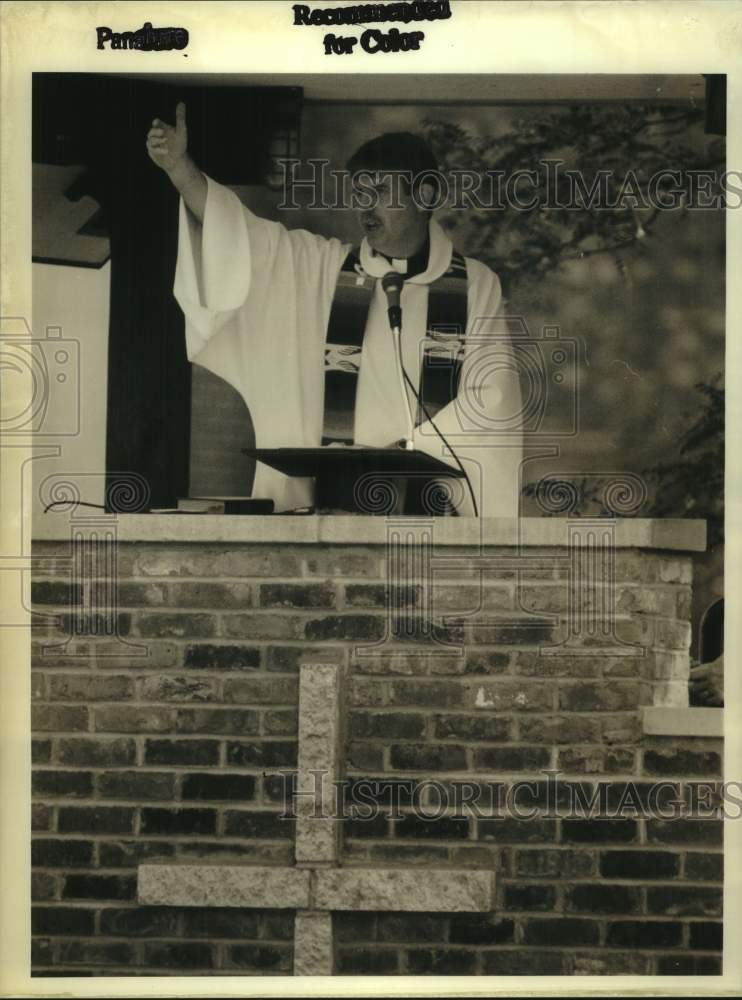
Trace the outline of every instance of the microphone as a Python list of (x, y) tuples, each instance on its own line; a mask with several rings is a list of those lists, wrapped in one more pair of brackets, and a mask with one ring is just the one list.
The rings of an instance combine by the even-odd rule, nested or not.
[(388, 312), (389, 322), (392, 329), (401, 329), (402, 321), (402, 313), (400, 297), (404, 279), (401, 274), (395, 271), (391, 271), (382, 277), (382, 287), (386, 295), (388, 303)]

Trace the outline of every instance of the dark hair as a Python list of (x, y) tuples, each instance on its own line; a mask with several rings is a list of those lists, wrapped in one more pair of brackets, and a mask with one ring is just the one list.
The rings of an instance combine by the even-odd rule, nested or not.
[(433, 176), (426, 179), (438, 191), (438, 184), (435, 175), (439, 169), (435, 156), (425, 140), (421, 137), (408, 132), (384, 133), (364, 144), (347, 161), (347, 169), (352, 175), (364, 169), (371, 172), (386, 171), (398, 171), (409, 172), (413, 179), (420, 174), (432, 172)]

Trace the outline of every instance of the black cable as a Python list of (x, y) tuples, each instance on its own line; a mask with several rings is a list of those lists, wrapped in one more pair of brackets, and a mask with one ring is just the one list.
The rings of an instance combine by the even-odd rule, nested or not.
[(411, 390), (417, 402), (427, 419), (452, 455), (465, 479), (469, 490), (474, 510), (474, 516), (479, 517), (478, 507), (474, 491), (469, 477), (464, 467), (455, 451), (435, 423), (430, 415), (417, 390), (413, 384), (400, 358), (401, 367), (404, 379)]
[(44, 509), (43, 513), (48, 512), (51, 507), (62, 504), (65, 505), (73, 504), (96, 508), (102, 510), (106, 509), (104, 505), (90, 503), (79, 500), (70, 499), (68, 500), (62, 500), (50, 502)]

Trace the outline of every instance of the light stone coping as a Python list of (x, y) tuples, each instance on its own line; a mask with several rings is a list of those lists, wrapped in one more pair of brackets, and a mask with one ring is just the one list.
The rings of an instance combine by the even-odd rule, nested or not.
[(294, 940), (294, 976), (332, 975), (334, 970), (332, 914), (328, 912), (298, 912), (295, 917)]
[[(72, 519), (69, 513), (51, 512), (33, 517), (32, 538), (36, 540), (69, 540), (73, 523), (78, 530), (114, 529), (117, 540), (122, 542), (267, 543), (385, 545), (390, 525), (400, 526), (429, 524), (433, 526), (433, 538), (435, 546), (519, 546), (564, 547), (568, 544), (567, 524), (575, 525), (579, 519), (551, 518), (395, 518), (345, 515), (331, 516), (259, 516), (119, 514), (78, 515)], [(615, 526), (614, 545), (619, 548), (664, 549), (674, 551), (706, 551), (706, 523), (699, 519), (628, 519), (605, 520)], [(581, 519), (586, 527), (589, 519)]]
[(336, 817), (336, 781), (339, 775), (341, 736), (340, 724), (342, 703), (341, 685), (342, 671), (336, 664), (306, 663), (300, 667), (298, 745), (296, 788), (296, 827), (295, 856), (298, 863), (324, 862), (336, 864), (338, 856), (340, 823)]
[(345, 868), (315, 871), (314, 906), (320, 910), (355, 911), (440, 912), (481, 912), (493, 910), (495, 873), (464, 870), (432, 870), (412, 871), (408, 869), (360, 869)]
[(703, 707), (684, 708), (662, 707), (644, 707), (642, 714), (643, 734), (654, 736), (674, 736), (723, 738), (723, 709)]
[(308, 908), (310, 901), (310, 872), (304, 869), (285, 867), (202, 865), (169, 865), (141, 864), (138, 871), (138, 902), (144, 905), (244, 907), (255, 908)]
[(688, 674), (690, 663), (689, 657), (686, 662), (686, 680), (655, 680), (653, 684), (653, 704), (655, 708), (664, 710), (683, 711), (689, 709), (689, 697)]

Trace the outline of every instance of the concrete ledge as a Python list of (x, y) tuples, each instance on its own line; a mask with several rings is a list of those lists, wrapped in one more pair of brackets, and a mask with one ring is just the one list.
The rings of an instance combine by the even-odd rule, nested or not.
[(145, 905), (248, 907), (253, 908), (308, 908), (310, 899), (310, 874), (308, 870), (287, 868), (275, 868), (243, 865), (239, 866), (195, 865), (140, 865), (138, 873), (138, 903)]
[[(581, 544), (581, 532), (569, 542), (568, 525), (579, 525), (579, 519), (551, 518), (484, 518), (432, 518), (426, 521), (416, 518), (395, 518), (364, 516), (259, 516), (118, 514), (71, 517), (69, 513), (52, 512), (33, 517), (32, 533), (33, 540), (70, 540), (72, 527), (85, 531), (97, 529), (113, 531), (119, 542), (243, 543), (348, 544), (386, 545), (390, 524), (401, 528), (433, 525), (433, 543), (437, 546), (567, 547)], [(706, 546), (706, 526), (704, 520), (680, 519), (661, 520), (626, 518), (603, 522), (614, 526), (614, 545), (619, 548), (659, 549), (678, 551), (704, 551)], [(589, 519), (582, 519), (587, 530)]]
[(654, 736), (675, 736), (723, 738), (723, 708), (680, 708), (644, 707), (642, 714), (643, 734)]
[(319, 870), (315, 873), (314, 905), (317, 910), (436, 912), (487, 912), (494, 908), (495, 878), (493, 872), (477, 872), (466, 870), (427, 870), (418, 872), (399, 869), (349, 869)]

